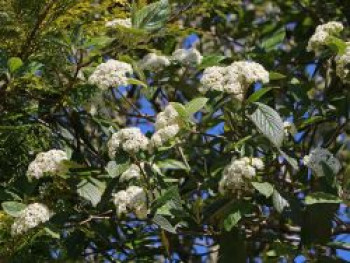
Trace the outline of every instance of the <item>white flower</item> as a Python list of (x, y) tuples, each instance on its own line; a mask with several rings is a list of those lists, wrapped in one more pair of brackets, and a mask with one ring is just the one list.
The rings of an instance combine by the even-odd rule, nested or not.
[(45, 205), (38, 203), (35, 203), (28, 205), (20, 214), (15, 220), (11, 228), (11, 232), (13, 236), (22, 234), (26, 232), (30, 229), (34, 228), (43, 223), (49, 220), (51, 216), (51, 214), (49, 210)]
[(130, 18), (125, 18), (127, 19), (115, 19), (111, 21), (106, 22), (105, 26), (108, 27), (123, 26), (121, 27), (131, 28), (132, 26), (132, 22)]
[(199, 51), (197, 49), (193, 48), (189, 49), (176, 49), (172, 55), (173, 60), (177, 61), (183, 64), (190, 65), (197, 65), (201, 63), (203, 58)]
[(284, 132), (285, 136), (289, 136), (290, 135), (294, 136), (297, 132), (297, 130), (294, 124), (294, 123), (288, 121), (284, 121), (283, 124), (284, 128)]
[(145, 219), (147, 216), (148, 211), (147, 204), (147, 195), (143, 188), (136, 186), (131, 186), (125, 190), (120, 191), (114, 195), (114, 203), (116, 206), (118, 216), (119, 216), (128, 212), (128, 211), (131, 212), (135, 213), (136, 217), (140, 219)]
[(111, 87), (126, 85), (128, 84), (127, 79), (127, 74), (132, 74), (133, 70), (130, 64), (115, 60), (111, 59), (104, 63), (103, 63), (96, 67), (95, 71), (93, 73), (89, 78), (89, 83), (96, 85), (101, 89), (105, 90)]
[(170, 60), (165, 56), (158, 55), (154, 53), (151, 53), (147, 55), (139, 62), (140, 68), (147, 70), (157, 70), (161, 69), (170, 65)]
[(222, 178), (219, 183), (219, 192), (223, 195), (227, 193), (234, 193), (244, 189), (247, 187), (247, 183), (251, 179), (256, 175), (256, 170), (261, 170), (264, 168), (264, 164), (260, 158), (252, 158), (245, 157), (236, 160), (232, 160), (231, 164), (225, 167)]
[(126, 171), (122, 173), (119, 179), (121, 182), (126, 181), (128, 181), (132, 179), (136, 179), (141, 177), (141, 172), (140, 168), (136, 164), (132, 164)]
[(63, 164), (62, 166), (62, 161), (67, 160), (68, 160), (67, 154), (63, 151), (54, 149), (49, 151), (39, 153), (34, 160), (29, 164), (27, 172), (27, 176), (29, 177), (38, 179), (42, 177), (46, 174), (55, 174), (60, 173), (65, 171), (65, 168)]
[(333, 21), (322, 25), (317, 26), (315, 32), (311, 37), (309, 40), (307, 48), (308, 51), (313, 51), (317, 53), (318, 51), (322, 49), (324, 45), (326, 45), (330, 37), (335, 36), (340, 33), (343, 29), (344, 28), (342, 24), (338, 22)]
[(156, 130), (158, 130), (171, 125), (177, 124), (178, 122), (179, 115), (175, 108), (170, 104), (167, 106), (166, 106), (164, 110), (157, 115), (155, 125)]
[(318, 147), (310, 152), (310, 154), (305, 156), (303, 160), (306, 166), (310, 168), (315, 174), (318, 178), (319, 177), (325, 176), (323, 167), (322, 163), (324, 163), (330, 168), (333, 170), (334, 174), (336, 174), (340, 171), (341, 167), (341, 165), (339, 161), (336, 157), (332, 156), (334, 155), (326, 149)]
[(350, 42), (347, 42), (346, 44), (347, 46), (344, 54), (336, 58), (336, 72), (340, 79), (345, 83), (349, 83), (350, 81)]
[(108, 150), (110, 158), (114, 158), (117, 151), (117, 150), (121, 148), (126, 152), (130, 154), (134, 154), (142, 150), (146, 150), (148, 146), (149, 141), (147, 137), (146, 136), (142, 134), (141, 130), (137, 127), (132, 127), (130, 128), (125, 128), (120, 130), (112, 135), (108, 143)]
[(209, 90), (214, 90), (231, 94), (238, 100), (242, 101), (250, 85), (259, 81), (266, 84), (269, 80), (269, 73), (265, 70), (263, 66), (255, 62), (245, 61), (237, 61), (226, 67), (216, 66), (206, 68), (203, 73), (201, 80), (202, 87), (200, 89), (201, 92), (205, 92)]

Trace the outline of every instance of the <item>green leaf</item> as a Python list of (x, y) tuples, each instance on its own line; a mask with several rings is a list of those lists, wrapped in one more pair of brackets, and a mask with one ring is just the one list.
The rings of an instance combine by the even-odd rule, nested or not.
[(283, 151), (281, 150), (279, 150), (280, 153), (293, 168), (294, 169), (297, 171), (299, 170), (299, 168), (297, 160), (291, 157)]
[(251, 94), (247, 100), (248, 103), (252, 103), (257, 101), (263, 96), (271, 90), (274, 88), (270, 87), (267, 87), (269, 88), (262, 88), (258, 90), (252, 94)]
[(20, 68), (21, 68), (23, 64), (22, 60), (18, 57), (13, 57), (8, 60), (8, 68), (10, 72), (10, 73), (14, 73), (16, 71)]
[(321, 192), (317, 192), (315, 193), (309, 194), (305, 199), (305, 203), (306, 205), (321, 204), (327, 203), (328, 204), (337, 204), (342, 202), (342, 200), (338, 198), (338, 197), (331, 194)]
[(241, 213), (239, 210), (229, 214), (224, 220), (224, 229), (229, 232), (230, 230), (231, 232), (232, 228), (236, 226), (242, 217)]
[(20, 216), (21, 212), (26, 208), (26, 205), (25, 204), (13, 201), (6, 201), (8, 202), (3, 202), (2, 205), (3, 210), (9, 215), (15, 217), (16, 217)]
[(204, 56), (202, 62), (198, 67), (199, 70), (204, 69), (208, 67), (216, 66), (219, 65), (220, 62), (225, 59), (225, 56), (215, 55), (210, 55), (208, 56)]
[(269, 79), (272, 80), (278, 80), (286, 78), (286, 76), (280, 73), (272, 71), (270, 71), (269, 74)]
[(270, 51), (274, 49), (280, 44), (282, 43), (286, 35), (285, 29), (283, 28), (277, 31), (270, 37), (264, 39), (261, 44), (261, 47), (267, 51)]
[(187, 166), (182, 162), (174, 159), (166, 159), (165, 161), (161, 161), (157, 163), (157, 166), (162, 169), (177, 170), (188, 170)]
[(260, 193), (263, 195), (267, 198), (271, 196), (272, 195), (274, 191), (274, 186), (267, 182), (262, 183), (256, 182), (252, 182), (253, 187)]
[(197, 112), (205, 106), (209, 99), (207, 98), (202, 97), (200, 98), (196, 98), (190, 101), (190, 102), (185, 105), (185, 110), (186, 110), (188, 115), (189, 115), (193, 114)]
[(163, 229), (169, 232), (176, 234), (176, 230), (168, 220), (164, 216), (157, 214), (156, 214), (153, 219), (153, 222), (159, 226)]
[(178, 188), (177, 186), (172, 186), (166, 190), (164, 194), (163, 194), (152, 203), (152, 208), (155, 209), (161, 207), (167, 203), (167, 202), (172, 201), (176, 202), (180, 207), (181, 205), (181, 199)]
[(257, 102), (255, 103), (258, 107), (254, 113), (250, 117), (253, 122), (260, 131), (262, 133), (277, 147), (281, 147), (283, 141), (284, 135), (283, 121), (279, 115), (275, 110), (268, 106)]
[(176, 102), (171, 102), (170, 104), (173, 106), (178, 113), (181, 120), (185, 122), (187, 122), (189, 120), (189, 116), (184, 105), (181, 104)]
[(345, 52), (347, 47), (346, 42), (336, 37), (330, 36), (327, 40), (327, 45), (335, 52), (339, 55), (343, 55)]
[(133, 27), (140, 29), (143, 29), (148, 31), (152, 31), (156, 30), (161, 29), (167, 20), (169, 16), (170, 12), (170, 7), (168, 1), (169, 0), (163, 0), (156, 2), (146, 6), (139, 10), (135, 11), (132, 12), (133, 16), (132, 17), (132, 21)]
[(44, 229), (46, 233), (50, 236), (55, 239), (60, 239), (60, 234), (54, 231), (47, 227), (44, 228)]
[(274, 191), (272, 196), (273, 204), (274, 207), (278, 213), (282, 213), (285, 208), (290, 206), (287, 200), (281, 196), (279, 192), (275, 190)]
[(147, 84), (146, 84), (143, 82), (137, 79), (131, 78), (130, 77), (127, 81), (128, 84), (140, 86), (146, 88), (147, 88)]
[(102, 195), (105, 189), (105, 184), (97, 180), (98, 179), (88, 178), (90, 179), (85, 179), (80, 182), (78, 186), (77, 193), (82, 197), (87, 200), (91, 202), (94, 207), (98, 204), (101, 200)]
[(120, 175), (127, 170), (130, 166), (129, 162), (127, 162), (122, 164), (118, 164), (114, 161), (110, 161), (105, 168), (108, 174), (111, 178), (114, 178)]

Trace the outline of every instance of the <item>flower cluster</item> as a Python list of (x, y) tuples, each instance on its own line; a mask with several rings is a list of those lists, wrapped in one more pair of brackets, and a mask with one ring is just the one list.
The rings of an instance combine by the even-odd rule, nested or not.
[(122, 149), (126, 152), (130, 154), (134, 154), (142, 150), (147, 150), (149, 142), (148, 138), (144, 135), (142, 134), (141, 130), (137, 127), (132, 127), (130, 128), (124, 128), (113, 134), (112, 135), (107, 145), (110, 158), (114, 158), (116, 153), (118, 149)]
[(187, 65), (197, 65), (201, 63), (203, 58), (199, 51), (196, 49), (194, 48), (190, 48), (192, 49), (176, 49), (172, 55), (172, 59), (179, 62), (179, 63)]
[(135, 213), (136, 217), (140, 219), (145, 219), (147, 216), (148, 211), (147, 204), (147, 200), (148, 200), (146, 192), (141, 187), (135, 186), (131, 186), (124, 190), (120, 191), (114, 195), (114, 204), (115, 204), (118, 216), (119, 216), (128, 212), (132, 212)]
[(347, 46), (344, 54), (337, 57), (336, 60), (336, 72), (340, 79), (345, 83), (349, 83), (350, 81), (350, 42), (347, 42), (346, 45)]
[(288, 121), (284, 121), (283, 123), (284, 131), (285, 136), (289, 136), (290, 135), (294, 136), (297, 132), (296, 125), (295, 127), (294, 123)]
[(29, 164), (27, 172), (27, 176), (31, 178), (35, 178), (38, 179), (42, 177), (46, 174), (55, 174), (60, 173), (65, 171), (65, 168), (63, 164), (62, 166), (62, 161), (67, 160), (68, 160), (67, 153), (61, 150), (54, 149), (49, 151), (39, 153), (34, 160)]
[(140, 178), (141, 174), (141, 171), (139, 166), (135, 164), (131, 164), (131, 165), (127, 170), (122, 173), (119, 179), (121, 182), (128, 181), (132, 179), (135, 179)]
[(317, 26), (315, 32), (311, 37), (309, 40), (307, 48), (308, 52), (313, 51), (316, 53), (322, 49), (327, 43), (332, 36), (336, 36), (338, 34), (343, 30), (343, 26), (342, 24), (338, 22), (333, 21), (322, 25)]
[(219, 192), (223, 195), (229, 193), (235, 193), (245, 189), (248, 185), (246, 183), (256, 175), (256, 170), (260, 170), (264, 169), (264, 165), (263, 161), (259, 158), (254, 158), (242, 157), (244, 158), (234, 160), (224, 169), (222, 178), (219, 183)]
[(269, 74), (262, 65), (255, 62), (245, 61), (240, 61), (232, 63), (231, 65), (225, 67), (223, 66), (217, 66), (209, 67), (204, 70), (201, 80), (202, 87), (200, 89), (201, 92), (205, 92), (209, 90), (214, 90), (222, 92), (226, 92), (234, 95), (235, 98), (242, 101), (250, 85), (254, 83), (259, 81), (263, 83), (269, 82)]
[(140, 68), (147, 70), (157, 70), (161, 69), (170, 65), (170, 61), (166, 56), (158, 55), (154, 53), (149, 53), (139, 62)]
[(120, 19), (116, 19), (106, 22), (105, 26), (108, 27), (123, 26), (121, 27), (131, 28), (132, 26), (132, 22), (130, 18), (122, 19), (118, 18)]
[(111, 59), (104, 63), (103, 63), (96, 67), (95, 71), (93, 73), (89, 78), (89, 83), (96, 85), (101, 89), (104, 90), (108, 89), (110, 87), (125, 85), (127, 85), (127, 74), (132, 74), (133, 70), (130, 64), (116, 60)]
[(156, 118), (155, 127), (156, 131), (151, 138), (151, 140), (150, 145), (153, 150), (153, 147), (159, 147), (171, 139), (176, 136), (176, 135), (180, 130), (179, 121), (179, 117), (178, 113), (174, 107), (170, 104), (164, 109), (164, 111), (159, 113)]
[(49, 210), (45, 205), (38, 203), (34, 203), (29, 205), (20, 213), (20, 215), (15, 220), (11, 228), (11, 232), (13, 236), (22, 234), (26, 232), (30, 229), (37, 227), (40, 224), (45, 222), (49, 220), (51, 216), (51, 214)]
[(334, 155), (326, 149), (318, 147), (311, 151), (309, 155), (307, 155), (303, 158), (304, 164), (308, 167), (314, 172), (317, 177), (320, 177), (325, 176), (324, 172), (323, 163), (333, 170), (334, 173), (336, 174), (340, 171), (341, 167), (341, 165), (339, 161), (336, 157), (332, 156)]

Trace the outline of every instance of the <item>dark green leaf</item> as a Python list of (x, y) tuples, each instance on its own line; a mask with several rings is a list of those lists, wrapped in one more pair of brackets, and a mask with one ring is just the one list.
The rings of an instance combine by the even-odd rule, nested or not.
[(3, 210), (8, 214), (14, 217), (16, 217), (20, 216), (21, 212), (26, 208), (26, 205), (25, 204), (13, 201), (6, 201), (8, 202), (3, 202), (2, 205)]

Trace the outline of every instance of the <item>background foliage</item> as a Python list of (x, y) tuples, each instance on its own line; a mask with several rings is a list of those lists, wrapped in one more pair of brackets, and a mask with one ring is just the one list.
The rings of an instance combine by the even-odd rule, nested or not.
[[(350, 2), (345, 0), (321, 1), (297, 0), (252, 1), (226, 0), (161, 1), (93, 0), (0, 0), (0, 199), (2, 203), (0, 214), (0, 255), (4, 261), (17, 262), (58, 260), (65, 262), (92, 260), (153, 262), (157, 260), (196, 262), (201, 260), (231, 262), (234, 256), (239, 263), (260, 258), (267, 262), (279, 262), (282, 258), (289, 261), (301, 255), (311, 262), (340, 262), (335, 249), (349, 249), (349, 243), (335, 241), (337, 235), (350, 232), (347, 220), (338, 210), (340, 202), (344, 213), (348, 212), (350, 174), (349, 145), (350, 87), (335, 75), (334, 57), (342, 52), (349, 36)], [(107, 154), (106, 143), (112, 132), (126, 126), (140, 126), (148, 135), (152, 134), (155, 116), (169, 102), (178, 102), (187, 106), (183, 119), (188, 128), (179, 141), (147, 158), (158, 165), (160, 171), (147, 167), (148, 188), (154, 196), (148, 220), (140, 221), (131, 216), (118, 218), (110, 201), (112, 192), (126, 188), (117, 178), (132, 162), (124, 155), (111, 164)], [(270, 83), (262, 88), (258, 85), (251, 87), (244, 104), (238, 104), (226, 95), (209, 93), (206, 101), (198, 91), (200, 72), (209, 66), (224, 65), (242, 59), (250, 59), (260, 63), (270, 72)], [(255, 178), (250, 191), (241, 198), (229, 199), (219, 196), (217, 188), (223, 169), (232, 157), (262, 155), (266, 166), (264, 172)], [(104, 95), (105, 111), (92, 116), (88, 110), (92, 98), (101, 92), (86, 80), (96, 66), (108, 58), (115, 58), (134, 65), (136, 81), (125, 87), (115, 87)], [(177, 64), (152, 75), (137, 68), (137, 63), (146, 53), (156, 50), (166, 55), (183, 46), (195, 45), (204, 56), (202, 65), (182, 71)], [(72, 154), (67, 175), (29, 181), (25, 175), (28, 165), (38, 153), (54, 148), (64, 149)], [(47, 204), (56, 213), (48, 223), (20, 237), (11, 237), (9, 229), (13, 220), (11, 212), (35, 201)], [(328, 171), (327, 180), (314, 178), (300, 160), (317, 145), (322, 145), (338, 156), (343, 165), (338, 176)], [(343, 22), (345, 27), (340, 40), (330, 44), (327, 50), (317, 57), (305, 48), (317, 25), (333, 20)], [(105, 21), (132, 16), (133, 28), (106, 28)], [(298, 129), (298, 135), (282, 137), (281, 120), (291, 119)]]

